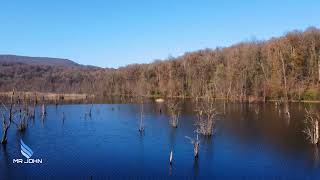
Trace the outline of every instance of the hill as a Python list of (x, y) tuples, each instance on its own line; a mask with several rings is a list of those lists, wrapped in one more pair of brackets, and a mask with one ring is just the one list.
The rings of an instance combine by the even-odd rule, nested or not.
[(18, 64), (34, 65), (47, 66), (52, 66), (75, 67), (80, 66), (80, 65), (70, 60), (66, 59), (55, 58), (43, 57), (32, 57), (26, 56), (8, 55), (0, 55), (0, 64), (13, 64), (11, 63)]

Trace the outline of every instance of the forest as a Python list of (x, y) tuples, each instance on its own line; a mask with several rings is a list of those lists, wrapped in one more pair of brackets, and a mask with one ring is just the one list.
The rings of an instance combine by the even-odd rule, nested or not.
[(18, 91), (26, 91), (87, 93), (104, 96), (138, 96), (161, 97), (174, 97), (189, 98), (202, 97), (209, 94), (213, 97), (233, 100), (248, 101), (285, 100), (320, 100), (320, 29), (311, 27), (303, 31), (296, 30), (287, 33), (281, 37), (273, 38), (263, 41), (254, 40), (243, 42), (227, 47), (218, 47), (214, 49), (205, 49), (194, 52), (188, 52), (178, 57), (169, 57), (164, 60), (157, 60), (148, 64), (133, 64), (116, 69), (85, 66), (65, 67), (17, 63), (0, 63), (0, 91), (10, 91), (14, 88)]

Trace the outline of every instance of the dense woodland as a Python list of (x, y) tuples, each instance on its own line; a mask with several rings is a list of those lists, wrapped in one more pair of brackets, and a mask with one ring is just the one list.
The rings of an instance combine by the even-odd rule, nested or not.
[(164, 61), (157, 60), (149, 64), (135, 64), (117, 69), (107, 69), (87, 66), (67, 67), (18, 63), (1, 63), (0, 68), (0, 91), (9, 91), (14, 88), (19, 91), (30, 91), (88, 93), (107, 96), (111, 95), (134, 96), (138, 95), (168, 97), (200, 97), (209, 94), (214, 97), (245, 101), (279, 99), (300, 100), (320, 100), (320, 30), (315, 28), (309, 28), (303, 32), (299, 31), (292, 31), (281, 37), (263, 41), (253, 41), (243, 42), (229, 47), (212, 49), (207, 49), (186, 53), (178, 58), (170, 57)]

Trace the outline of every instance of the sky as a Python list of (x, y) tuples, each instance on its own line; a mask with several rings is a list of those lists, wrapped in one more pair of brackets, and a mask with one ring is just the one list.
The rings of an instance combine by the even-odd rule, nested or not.
[(297, 30), (303, 30), (311, 26), (320, 28), (320, 0), (314, 0), (280, 0), (259, 1), (254, 0), (127, 0), (0, 0), (0, 54), (6, 54), (66, 58), (81, 64), (115, 68), (135, 63), (150, 63), (157, 59), (165, 59), (171, 56), (179, 56), (187, 52), (208, 48), (224, 47), (243, 41), (254, 40), (265, 40), (283, 35), (288, 31)]

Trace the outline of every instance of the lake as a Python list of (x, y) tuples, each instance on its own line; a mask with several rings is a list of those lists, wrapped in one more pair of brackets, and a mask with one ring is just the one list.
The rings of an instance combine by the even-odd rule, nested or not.
[[(132, 103), (128, 104), (94, 104), (92, 110), (92, 116), (85, 115), (90, 105), (80, 104), (48, 105), (46, 119), (40, 120), (40, 106), (36, 112), (37, 116), (35, 120), (30, 120), (26, 131), (19, 133), (14, 125), (10, 127), (8, 137), (8, 144), (0, 147), (0, 179), (10, 179), (19, 178), (38, 179), (54, 177), (58, 179), (81, 179), (122, 178), (139, 177), (143, 179), (186, 179), (213, 179), (237, 179), (241, 178), (254, 179), (320, 179), (319, 157), (318, 149), (308, 144), (302, 132), (304, 125), (304, 109), (309, 104), (290, 103), (291, 120), (284, 118), (275, 107), (273, 103), (254, 105), (235, 103), (227, 103), (224, 114), (223, 104), (217, 102), (217, 107), (220, 113), (217, 117), (218, 121), (215, 135), (209, 139), (200, 135), (200, 147), (199, 158), (195, 160), (193, 154), (193, 146), (185, 136), (195, 137), (195, 118), (194, 105), (190, 102), (181, 102), (182, 110), (177, 129), (172, 128), (169, 123), (169, 117), (164, 104), (149, 102), (144, 104), (145, 132), (143, 136), (138, 132), (140, 117), (140, 105)], [(13, 159), (25, 159), (20, 152), (20, 138), (34, 151), (32, 159), (42, 159), (42, 164), (24, 164), (13, 163)], [(169, 156), (171, 149), (173, 153), (173, 165), (169, 166)], [(259, 106), (259, 114), (254, 110)]]

